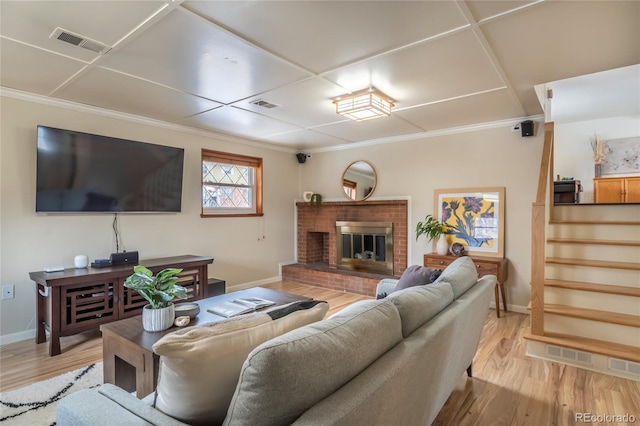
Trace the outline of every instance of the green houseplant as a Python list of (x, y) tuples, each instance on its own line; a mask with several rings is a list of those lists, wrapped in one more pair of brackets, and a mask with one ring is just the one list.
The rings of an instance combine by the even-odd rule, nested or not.
[(171, 302), (174, 298), (181, 299), (187, 299), (187, 289), (177, 284), (178, 280), (177, 275), (181, 273), (183, 269), (173, 268), (166, 268), (159, 272), (154, 276), (152, 271), (141, 265), (134, 266), (134, 273), (127, 278), (124, 283), (125, 287), (135, 290), (150, 303), (144, 306), (142, 314), (142, 318), (143, 328), (147, 331), (161, 331), (171, 327), (175, 318), (174, 306)]
[(416, 242), (420, 236), (425, 234), (428, 240), (436, 240), (444, 233), (445, 229), (445, 224), (437, 219), (433, 216), (429, 214), (425, 218), (424, 222), (420, 220), (417, 224), (416, 229)]
[(416, 241), (418, 240), (419, 236), (424, 234), (429, 241), (437, 241), (436, 246), (436, 252), (441, 255), (446, 255), (448, 252), (448, 243), (444, 235), (446, 230), (446, 226), (444, 222), (438, 220), (432, 215), (430, 214), (426, 216), (424, 221), (418, 221), (416, 228)]

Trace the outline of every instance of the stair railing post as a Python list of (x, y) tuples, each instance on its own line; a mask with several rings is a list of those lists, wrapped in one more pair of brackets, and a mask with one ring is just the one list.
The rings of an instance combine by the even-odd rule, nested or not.
[[(546, 207), (545, 202), (548, 192), (553, 192), (553, 172), (551, 162), (553, 154), (554, 122), (545, 123), (545, 131), (544, 144), (540, 168), (536, 200), (532, 206), (532, 221), (531, 286), (531, 334), (544, 336), (544, 284), (545, 262), (546, 232)], [(553, 202), (551, 198), (549, 207), (553, 210)], [(550, 217), (553, 214), (551, 210)]]

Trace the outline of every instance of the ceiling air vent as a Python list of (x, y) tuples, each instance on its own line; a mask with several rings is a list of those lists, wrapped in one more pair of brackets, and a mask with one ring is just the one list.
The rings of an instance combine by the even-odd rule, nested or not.
[(269, 109), (280, 107), (281, 106), (268, 101), (260, 99), (256, 100), (249, 103), (255, 105)]
[(58, 40), (80, 47), (87, 49), (99, 54), (104, 54), (111, 50), (111, 47), (99, 42), (90, 39), (63, 29), (58, 27), (51, 35), (49, 38)]

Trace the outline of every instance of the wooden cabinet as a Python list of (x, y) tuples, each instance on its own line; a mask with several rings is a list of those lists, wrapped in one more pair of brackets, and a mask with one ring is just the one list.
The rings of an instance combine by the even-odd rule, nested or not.
[[(495, 275), (497, 279), (495, 290), (495, 301), (497, 317), (500, 318), (500, 293), (502, 297), (503, 307), (505, 312), (507, 311), (506, 298), (505, 294), (504, 283), (508, 278), (507, 258), (499, 258), (476, 256), (468, 256), (474, 261), (479, 277), (486, 275)], [(424, 255), (423, 263), (425, 267), (443, 269), (457, 259), (457, 257), (446, 255), (444, 256), (433, 253)]]
[[(63, 271), (47, 273), (43, 271), (29, 273), (31, 279), (36, 282), (37, 313), (36, 343), (44, 343), (46, 339), (45, 329), (50, 332), (49, 354), (53, 356), (61, 353), (59, 338), (97, 327), (102, 324), (141, 314), (142, 307), (148, 302), (136, 291), (124, 287), (124, 280), (133, 273), (133, 265), (121, 265), (102, 268), (67, 269)], [(188, 300), (195, 300), (207, 297), (207, 287), (208, 265), (213, 262), (213, 258), (186, 255), (166, 258), (142, 260), (140, 263), (152, 270), (154, 274), (165, 268), (182, 268), (178, 283), (187, 289)]]
[(594, 178), (594, 203), (640, 203), (640, 177), (622, 177), (618, 178)]

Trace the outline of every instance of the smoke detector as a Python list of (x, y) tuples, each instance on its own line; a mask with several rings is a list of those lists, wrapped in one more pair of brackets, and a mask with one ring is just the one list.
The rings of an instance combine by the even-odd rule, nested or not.
[(51, 39), (55, 39), (92, 51), (99, 54), (104, 54), (111, 50), (111, 47), (99, 42), (58, 27), (54, 31), (49, 38)]

